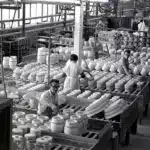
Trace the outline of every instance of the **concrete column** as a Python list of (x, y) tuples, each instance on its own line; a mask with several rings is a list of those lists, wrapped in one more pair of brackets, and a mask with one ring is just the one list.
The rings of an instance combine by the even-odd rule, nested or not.
[(79, 59), (79, 64), (81, 64), (81, 60), (83, 47), (83, 40), (82, 36), (83, 32), (83, 13), (84, 15), (83, 10), (83, 5), (82, 2), (80, 6), (75, 6), (75, 24), (74, 39), (74, 53), (78, 55)]

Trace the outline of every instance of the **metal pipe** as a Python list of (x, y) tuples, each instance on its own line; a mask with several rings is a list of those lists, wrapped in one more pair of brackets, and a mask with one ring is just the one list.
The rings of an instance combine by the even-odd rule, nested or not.
[(0, 6), (0, 9), (10, 9), (8, 10), (12, 9), (15, 10), (13, 9), (17, 10), (21, 9), (21, 6)]
[[(18, 18), (20, 18), (20, 10), (18, 10)], [(20, 21), (18, 19), (18, 26), (20, 26)], [(9, 18), (10, 18), (10, 17), (9, 16)], [(15, 22), (15, 19), (14, 20)]]
[(25, 16), (26, 11), (25, 13), (26, 9), (26, 6), (24, 2), (23, 4), (23, 8), (22, 12), (23, 10), (22, 14), (23, 13), (22, 17), (23, 15), (22, 20), (22, 36), (25, 36), (25, 20), (26, 16), (25, 18), (26, 14)]
[[(50, 17), (59, 16), (61, 14), (56, 14), (58, 15), (48, 15), (44, 16), (32, 17), (25, 18), (25, 20), (30, 20), (34, 19), (45, 18)], [(8, 20), (0, 20), (1, 23), (2, 21), (5, 22), (9, 22), (14, 21), (14, 22), (18, 21), (22, 21), (22, 19), (13, 19), (15, 20), (10, 19)], [(68, 13), (70, 14), (66, 14), (69, 15), (74, 15), (74, 13)]]
[[(2, 21), (3, 17), (3, 12), (1, 8), (0, 10), (1, 14), (0, 12), (1, 18)], [(3, 20), (1, 23), (1, 29), (3, 29)], [(1, 5), (0, 4), (0, 6), (1, 6)]]
[[(51, 28), (52, 29), (58, 27), (62, 27), (63, 25), (63, 21), (59, 22), (51, 23), (48, 23), (36, 25), (27, 26), (26, 29), (26, 30), (30, 28), (34, 28), (38, 27), (36, 26), (41, 27), (46, 25), (50, 27), (46, 27), (32, 30), (26, 31), (27, 33), (35, 31), (38, 31)], [(22, 33), (20, 32), (15, 32), (11, 33), (7, 33), (2, 35), (0, 35), (0, 37), (6, 37), (10, 36), (19, 35)], [(6, 29), (4, 30), (5, 32), (12, 31), (16, 31), (18, 29), (19, 30), (22, 28), (20, 27), (16, 28), (12, 28), (10, 31), (10, 29)], [(66, 24), (67, 26), (72, 25), (74, 25), (74, 20), (70, 20), (66, 22)], [(102, 17), (97, 17), (93, 18), (87, 20), (90, 21), (98, 20)]]
[(33, 0), (35, 1), (29, 1), (23, 0), (21, 1), (26, 3), (26, 4), (30, 3), (34, 4), (38, 3), (45, 4), (49, 4), (58, 5), (56, 4), (60, 5), (64, 4), (62, 5), (69, 5), (74, 6), (72, 5), (79, 6), (80, 6), (80, 3), (75, 3), (63, 2), (55, 1), (57, 2), (52, 1), (54, 2), (50, 1), (36, 0), (37, 1)]
[(40, 28), (27, 31), (25, 32), (27, 33), (40, 31), (45, 30), (52, 29), (60, 27), (63, 27), (63, 25), (55, 25), (57, 26), (50, 27)]
[(66, 31), (66, 25), (67, 15), (67, 11), (65, 6), (65, 8), (64, 12), (65, 10), (64, 15), (64, 28)]
[[(63, 24), (59, 24), (61, 25), (57, 25), (49, 27), (40, 28), (26, 31), (25, 33), (35, 32), (44, 30), (57, 28), (62, 27), (63, 27)], [(0, 35), (0, 39), (2, 37), (14, 36), (15, 35), (19, 35), (23, 32), (13, 32), (15, 33), (11, 33)]]
[[(64, 21), (59, 21), (61, 22), (57, 22), (49, 23), (40, 24), (36, 25), (38, 24), (34, 25), (28, 25), (25, 27), (27, 31), (28, 28), (37, 28), (37, 25), (39, 27), (47, 25), (47, 26), (51, 26), (57, 24), (63, 24)], [(9, 30), (12, 31), (21, 30), (21, 27), (17, 27), (15, 28), (2, 30), (5, 32), (8, 32)], [(68, 20), (67, 23), (70, 22), (74, 21), (72, 20)]]
[[(51, 36), (49, 34), (49, 43), (48, 47), (49, 51), (48, 58), (48, 85), (50, 85), (50, 55), (51, 43)], [(49, 31), (49, 33), (50, 33), (50, 32)]]
[(1, 33), (0, 38), (3, 38), (11, 36), (20, 35), (22, 33), (20, 32), (13, 32), (15, 33), (2, 34)]
[(98, 2), (96, 5), (96, 16), (98, 16), (99, 6)]
[[(43, 24), (39, 25), (41, 24), (38, 24), (38, 27), (41, 26), (47, 25), (60, 24), (64, 22), (62, 21), (58, 22), (48, 23)], [(9, 30), (12, 31), (20, 30), (21, 28), (22, 27), (17, 27), (15, 28), (2, 30), (5, 32), (8, 32)], [(26, 29), (34, 27), (32, 28), (35, 28), (37, 27), (37, 25), (30, 25), (29, 27), (29, 25), (25, 27)], [(89, 21), (96, 20), (100, 19), (102, 17), (95, 17), (91, 19), (89, 19)], [(40, 17), (33, 17), (29, 18), (24, 19), (26, 20), (35, 19), (42, 18)], [(0, 20), (0, 24), (2, 22), (9, 22), (13, 20), (2, 20), (4, 21)], [(67, 20), (66, 23), (74, 21), (72, 20), (74, 19), (70, 20)], [(16, 19), (13, 21), (20, 21), (23, 19)], [(58, 15), (49, 15), (48, 17), (55, 16), (60, 16)], [(43, 18), (45, 18), (48, 16), (43, 16)]]

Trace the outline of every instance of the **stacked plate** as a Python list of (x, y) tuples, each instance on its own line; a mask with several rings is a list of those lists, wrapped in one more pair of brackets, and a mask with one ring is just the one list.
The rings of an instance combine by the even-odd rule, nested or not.
[(100, 92), (95, 92), (89, 96), (88, 99), (95, 99), (95, 100), (99, 98), (100, 98), (101, 94)]
[(109, 76), (104, 76), (104, 77), (97, 81), (97, 88), (102, 90), (106, 88), (106, 82), (110, 80), (113, 76), (111, 75), (107, 75)]
[(105, 109), (109, 102), (109, 100), (111, 96), (111, 94), (104, 94), (104, 95), (100, 97), (100, 98), (96, 100), (85, 109), (85, 115), (86, 113), (88, 117), (90, 117), (94, 116), (94, 115), (99, 113), (103, 111)]
[(125, 99), (117, 99), (117, 97), (112, 100), (115, 102), (110, 103), (110, 104), (104, 111), (105, 115), (105, 119), (110, 119), (116, 116), (121, 114), (128, 106), (128, 104), (123, 100)]
[(88, 90), (86, 90), (86, 91), (77, 96), (77, 98), (86, 98), (90, 96), (92, 92)]
[(75, 97), (79, 95), (80, 93), (81, 95), (81, 90), (74, 90), (68, 94), (66, 95), (69, 96), (74, 96)]

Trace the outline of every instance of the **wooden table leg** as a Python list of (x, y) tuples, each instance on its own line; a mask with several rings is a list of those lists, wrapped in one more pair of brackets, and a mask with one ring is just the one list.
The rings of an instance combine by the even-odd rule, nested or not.
[(137, 118), (132, 125), (131, 128), (131, 133), (135, 135), (137, 132), (137, 121), (138, 123)]
[(130, 131), (127, 131), (126, 133), (125, 140), (125, 144), (127, 147), (130, 143)]
[(148, 117), (148, 104), (146, 104), (144, 113), (144, 117)]

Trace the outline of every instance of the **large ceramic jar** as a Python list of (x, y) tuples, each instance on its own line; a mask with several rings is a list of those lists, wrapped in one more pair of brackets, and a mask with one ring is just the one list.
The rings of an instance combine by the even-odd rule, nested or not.
[(12, 131), (13, 136), (14, 135), (18, 135), (22, 136), (23, 134), (23, 130), (18, 128), (14, 128)]
[(54, 116), (51, 121), (51, 131), (54, 132), (60, 133), (64, 131), (64, 123), (65, 123), (64, 119), (58, 116)]
[(36, 150), (50, 150), (51, 144), (52, 143), (48, 143), (50, 142), (45, 138), (41, 137), (42, 138), (38, 138), (36, 141)]
[(37, 136), (35, 137), (40, 137), (41, 136), (41, 132), (38, 127), (32, 127), (30, 130), (31, 135), (32, 134), (35, 134)]
[(72, 120), (76, 120), (78, 123), (79, 135), (82, 135), (83, 130), (84, 130), (83, 126), (83, 124), (84, 126), (83, 121), (81, 117), (76, 115), (73, 115), (69, 118)]
[(10, 69), (14, 70), (16, 68), (17, 64), (17, 57), (15, 56), (11, 56), (9, 60), (9, 65)]
[(46, 132), (47, 133), (51, 130), (45, 125), (41, 125), (43, 126), (39, 126), (39, 130), (42, 132)]
[(84, 129), (83, 128), (83, 133), (87, 132), (88, 121), (88, 117), (87, 114), (86, 114), (82, 111), (78, 111), (77, 113), (76, 111), (76, 115), (80, 117), (82, 119), (83, 123), (83, 127)]
[(17, 128), (21, 129), (23, 131), (23, 135), (24, 135), (28, 132), (28, 128), (24, 125), (19, 125)]
[(9, 57), (3, 57), (3, 67), (5, 68), (9, 68)]
[(72, 109), (64, 109), (63, 112), (65, 115), (66, 113), (70, 116), (74, 114), (74, 110)]
[(80, 136), (81, 135), (80, 130), (80, 126), (77, 120), (70, 119), (66, 121), (64, 131), (65, 134), (72, 135)]
[(25, 134), (25, 146), (26, 150), (35, 150), (36, 136), (35, 134)]
[(12, 138), (13, 139), (12, 142), (12, 149), (15, 150), (24, 150), (24, 140), (22, 136), (18, 135), (13, 135)]

